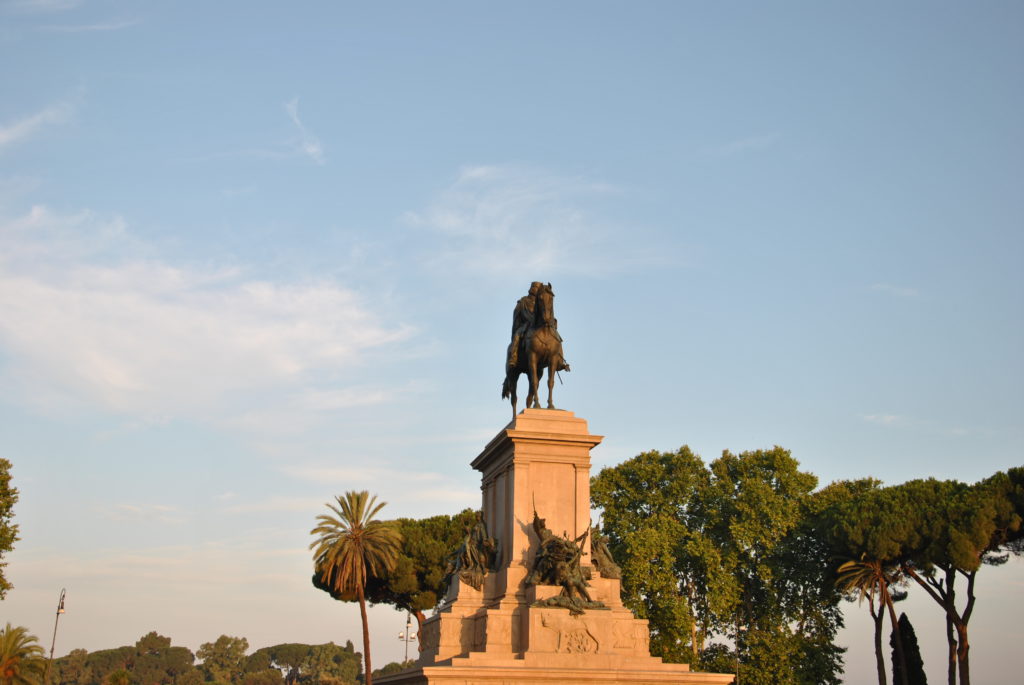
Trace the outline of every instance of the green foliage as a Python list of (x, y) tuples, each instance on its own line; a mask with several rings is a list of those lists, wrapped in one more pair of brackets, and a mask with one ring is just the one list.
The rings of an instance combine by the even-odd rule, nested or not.
[(401, 662), (392, 662), (380, 669), (374, 670), (374, 676), (384, 676), (403, 671), (413, 667), (416, 663), (414, 659)]
[(287, 672), (289, 685), (356, 685), (361, 673), (361, 655), (354, 652), (350, 641), (345, 647), (333, 644), (313, 645), (289, 643), (262, 648), (247, 657), (248, 642), (243, 638), (222, 636), (213, 642), (203, 644), (197, 655), (204, 661), (199, 667), (193, 666), (194, 656), (188, 648), (172, 646), (170, 638), (151, 632), (138, 640), (134, 647), (122, 647), (89, 653), (79, 648), (54, 661), (50, 682), (59, 685), (107, 685), (112, 673), (123, 671), (129, 675), (129, 685), (201, 685), (205, 682), (236, 685), (284, 685)]
[(193, 668), (194, 657), (191, 651), (184, 647), (171, 647), (171, 638), (158, 635), (154, 630), (136, 641), (134, 657), (130, 663), (133, 682), (143, 685), (175, 685), (177, 677)]
[(475, 523), (475, 512), (469, 508), (454, 516), (440, 515), (424, 519), (399, 519), (393, 523), (401, 536), (402, 541), (395, 565), (389, 573), (375, 575), (368, 580), (366, 591), (366, 598), (373, 603), (383, 603), (413, 613), (421, 624), (424, 617), (423, 612), (434, 607), (445, 593), (444, 580), (447, 561), (459, 546), (466, 534), (466, 529)]
[(235, 682), (244, 670), (243, 665), (248, 647), (248, 641), (243, 637), (236, 637), (221, 635), (214, 643), (203, 643), (197, 651), (195, 656), (202, 661), (202, 669), (206, 676), (206, 680), (221, 683)]
[(117, 670), (126, 670), (134, 655), (135, 649), (131, 647), (124, 646), (122, 647), (97, 651), (89, 654), (86, 660), (86, 666), (91, 678), (89, 682), (95, 685), (105, 683), (108, 675)]
[(65, 657), (56, 659), (52, 665), (51, 669), (54, 674), (50, 676), (60, 685), (88, 685), (90, 670), (87, 665), (88, 652), (83, 649), (74, 649)]
[(892, 667), (894, 683), (904, 682), (904, 677), (900, 660), (897, 654), (897, 634), (902, 645), (903, 659), (906, 665), (905, 681), (908, 685), (927, 685), (927, 680), (916, 634), (910, 621), (905, 613), (901, 613), (897, 625), (897, 630), (892, 633), (890, 639), (890, 644), (892, 648)]
[[(970, 683), (968, 627), (976, 599), (974, 589), (977, 574), (981, 567), (1005, 562), (1009, 554), (1022, 552), (1024, 500), (1024, 468), (1016, 467), (973, 485), (949, 480), (919, 479), (895, 486), (862, 492), (841, 507), (831, 531), (831, 539), (838, 556), (873, 563), (890, 574), (902, 574), (911, 579), (941, 607), (943, 622), (954, 629), (947, 632), (951, 653), (955, 652), (960, 681), (964, 685)], [(896, 622), (890, 603), (889, 612), (892, 623)]]
[(317, 516), (318, 525), (309, 533), (318, 537), (309, 547), (314, 550), (314, 585), (331, 591), (333, 596), (349, 601), (354, 599), (359, 602), (363, 636), (366, 682), (372, 685), (372, 671), (368, 623), (365, 604), (365, 590), (368, 577), (385, 575), (393, 569), (399, 553), (402, 540), (394, 525), (373, 519), (385, 504), (376, 504), (376, 497), (371, 497), (367, 491), (356, 492), (351, 491), (335, 498), (337, 506), (327, 504), (332, 513)]
[(204, 682), (202, 672), (198, 669), (193, 667), (193, 668), (186, 671), (176, 678), (175, 685), (200, 685)]
[(14, 544), (18, 539), (18, 526), (12, 523), (14, 505), (18, 500), (18, 490), (11, 485), (10, 461), (0, 458), (0, 600), (4, 599), (6, 592), (13, 587), (6, 579), (4, 575), (4, 569), (7, 564), (3, 559), (5, 554), (13, 549)]
[(697, 671), (712, 673), (736, 673), (737, 658), (736, 651), (723, 644), (717, 643), (710, 643), (700, 652), (699, 660), (690, 665)]
[(646, 452), (616, 467), (605, 468), (592, 480), (591, 495), (594, 506), (603, 509), (603, 529), (609, 540), (609, 548), (622, 569), (625, 603), (638, 617), (650, 620), (652, 654), (671, 662), (690, 661), (700, 648), (699, 643), (709, 630), (707, 603), (718, 598), (700, 592), (708, 575), (720, 562), (716, 549), (697, 535), (689, 534), (696, 527), (692, 511), (695, 502), (708, 486), (708, 475), (703, 462), (685, 446), (673, 453)]
[(239, 679), (239, 685), (281, 685), (285, 682), (281, 672), (277, 669), (273, 668), (267, 668), (262, 670), (250, 672), (245, 672)]
[(130, 685), (130, 675), (128, 671), (124, 669), (118, 669), (109, 673), (105, 681), (105, 685)]
[[(384, 573), (378, 572), (369, 576), (365, 590), (365, 598), (373, 604), (382, 603), (413, 613), (420, 625), (425, 618), (424, 612), (436, 605), (445, 592), (444, 579), (447, 562), (464, 538), (467, 526), (473, 526), (476, 514), (472, 509), (467, 509), (454, 516), (440, 515), (420, 520), (412, 519), (400, 519), (390, 522), (401, 536), (401, 544), (393, 567)], [(312, 578), (314, 586), (341, 600), (346, 598), (344, 594), (332, 588), (323, 573), (317, 571)]]
[(816, 476), (799, 470), (799, 464), (781, 447), (735, 455), (727, 452), (707, 466), (686, 446), (674, 453), (646, 452), (616, 467), (603, 469), (592, 481), (592, 504), (602, 509), (611, 550), (623, 570), (624, 601), (640, 616), (650, 619), (652, 653), (671, 661), (686, 661), (703, 668), (722, 659), (720, 646), (703, 658), (707, 639), (717, 635), (734, 640), (737, 624), (747, 629), (740, 650), (741, 670), (759, 673), (764, 682), (838, 684), (843, 650), (832, 643), (842, 621), (828, 563), (823, 563), (822, 512), (843, 495), (836, 489), (815, 496)]
[(34, 635), (29, 634), (26, 628), (7, 623), (3, 631), (0, 631), (0, 685), (36, 685), (41, 682), (45, 667), (44, 650)]
[(371, 497), (367, 491), (357, 492), (351, 491), (335, 498), (337, 505), (327, 504), (332, 513), (317, 516), (318, 525), (309, 533), (319, 537), (309, 546), (314, 552), (314, 570), (325, 580), (327, 585), (340, 594), (342, 599), (350, 601), (365, 590), (368, 578), (373, 575), (383, 575), (393, 568), (400, 549), (401, 537), (394, 525), (373, 519), (386, 503), (376, 504), (376, 497)]
[[(278, 675), (278, 683), (282, 682), (281, 673), (287, 674), (282, 680), (290, 685), (297, 683), (304, 685), (325, 685), (329, 683), (355, 683), (361, 671), (360, 662), (362, 656), (352, 651), (350, 642), (348, 648), (329, 643), (321, 645), (311, 645), (296, 643), (285, 643), (257, 650), (246, 659), (245, 670), (247, 674), (259, 674), (273, 669)], [(273, 685), (265, 682), (269, 676), (263, 676), (261, 683), (252, 685)]]

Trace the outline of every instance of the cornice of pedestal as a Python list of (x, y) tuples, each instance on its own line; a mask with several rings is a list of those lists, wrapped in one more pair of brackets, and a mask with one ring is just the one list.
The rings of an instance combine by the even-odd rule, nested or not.
[[(603, 441), (603, 436), (589, 434), (586, 420), (576, 417), (572, 411), (543, 409), (525, 409), (492, 439), (483, 450), (470, 464), (474, 469), (486, 473), (522, 457), (547, 461), (553, 460), (569, 462), (589, 463), (589, 450)], [(558, 456), (542, 457), (538, 455), (526, 456), (526, 452), (534, 452), (529, 448), (537, 445), (554, 446), (568, 449)]]

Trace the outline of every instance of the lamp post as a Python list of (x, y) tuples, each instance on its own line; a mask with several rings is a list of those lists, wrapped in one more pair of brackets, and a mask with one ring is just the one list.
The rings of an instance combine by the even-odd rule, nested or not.
[(405, 641), (405, 661), (408, 661), (409, 640), (416, 641), (416, 635), (411, 633), (411, 613), (407, 611), (407, 617), (406, 630), (398, 635), (399, 639)]
[(62, 588), (59, 598), (56, 612), (55, 625), (51, 645), (50, 656), (48, 661), (44, 670), (43, 685), (46, 685), (48, 681), (48, 672), (53, 660), (56, 635), (60, 616), (65, 613), (65, 601), (66, 589)]

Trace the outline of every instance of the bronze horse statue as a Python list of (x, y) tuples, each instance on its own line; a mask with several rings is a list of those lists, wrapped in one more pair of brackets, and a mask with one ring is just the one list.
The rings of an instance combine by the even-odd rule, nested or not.
[(538, 397), (539, 381), (545, 369), (547, 370), (548, 400), (547, 409), (555, 409), (552, 398), (555, 375), (560, 370), (570, 371), (569, 365), (564, 360), (561, 338), (557, 331), (557, 322), (554, 315), (553, 304), (554, 295), (550, 283), (541, 287), (536, 295), (536, 305), (534, 309), (534, 321), (521, 342), (522, 350), (514, 366), (506, 367), (506, 375), (502, 388), (502, 399), (510, 398), (514, 419), (517, 409), (517, 386), (520, 374), (528, 373), (529, 387), (525, 405), (529, 408), (541, 408)]

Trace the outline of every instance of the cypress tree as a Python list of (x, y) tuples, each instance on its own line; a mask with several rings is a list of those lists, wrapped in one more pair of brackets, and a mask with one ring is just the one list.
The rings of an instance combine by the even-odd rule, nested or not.
[[(906, 685), (927, 685), (927, 680), (919, 647), (915, 632), (911, 623), (905, 613), (901, 613), (898, 622), (898, 631), (902, 644), (907, 671), (906, 676)], [(890, 638), (890, 644), (893, 649), (892, 655), (893, 683), (900, 683), (902, 678), (900, 663), (896, 653), (896, 631), (893, 631)]]

